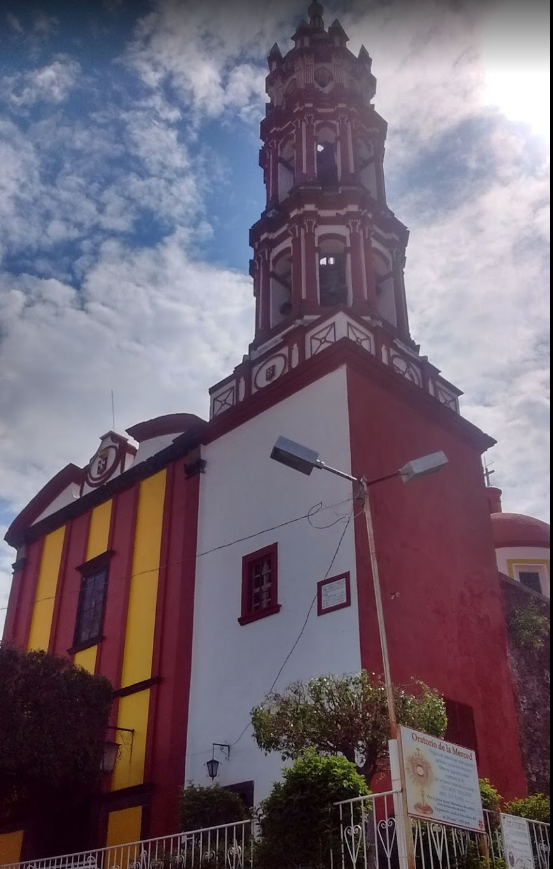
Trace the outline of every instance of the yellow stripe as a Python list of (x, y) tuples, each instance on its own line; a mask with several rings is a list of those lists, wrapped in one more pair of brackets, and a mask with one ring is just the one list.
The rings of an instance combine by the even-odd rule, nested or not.
[(47, 650), (51, 631), (54, 604), (66, 527), (64, 526), (46, 536), (43, 549), (30, 631), (28, 646), (28, 650)]
[(20, 858), (24, 832), (23, 830), (9, 832), (11, 833), (0, 834), (0, 865), (7, 864), (14, 864), (19, 862)]
[(87, 545), (86, 560), (90, 560), (106, 551), (108, 547), (112, 502), (111, 500), (105, 502), (93, 509), (92, 513)]
[[(140, 840), (141, 836), (142, 806), (133, 807), (109, 812), (106, 847), (111, 847), (128, 843), (132, 843)], [(132, 857), (133, 861), (137, 859), (133, 852)], [(125, 860), (124, 862), (127, 866), (131, 861)]]
[(514, 568), (516, 566), (522, 568), (526, 565), (532, 565), (545, 566), (547, 573), (547, 577), (549, 580), (550, 572), (550, 560), (546, 559), (532, 559), (516, 558), (507, 560), (508, 574), (511, 578), (515, 579)]
[(164, 470), (141, 482), (135, 533), (135, 542), (127, 619), (121, 687), (125, 687), (150, 678), (152, 661), (161, 539), (162, 532), (166, 471)]
[(97, 644), (76, 653), (74, 657), (74, 663), (88, 671), (90, 673), (94, 674), (95, 669), (98, 646)]
[(111, 731), (114, 735), (114, 740), (120, 744), (119, 754), (116, 763), (111, 782), (111, 789), (116, 790), (136, 785), (143, 783), (150, 694), (151, 690), (147, 689), (119, 699), (117, 727), (127, 729)]

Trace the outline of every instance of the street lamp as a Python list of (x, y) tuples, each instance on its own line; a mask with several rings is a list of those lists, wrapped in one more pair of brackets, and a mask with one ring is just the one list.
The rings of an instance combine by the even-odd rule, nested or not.
[[(407, 807), (405, 774), (404, 770), (400, 735), (397, 722), (390, 668), (378, 565), (374, 535), (374, 530), (369, 497), (369, 486), (398, 476), (406, 483), (439, 471), (448, 461), (444, 453), (440, 451), (412, 460), (396, 471), (370, 481), (365, 477), (356, 477), (327, 465), (319, 459), (319, 454), (313, 450), (281, 436), (277, 440), (270, 455), (272, 459), (309, 476), (314, 469), (325, 470), (347, 480), (358, 483), (362, 486), (364, 497), (364, 510), (374, 590), (388, 711), (391, 739), (395, 744), (395, 752), (399, 768), (398, 772), (401, 788), (400, 822), (404, 833), (403, 837), (398, 837), (398, 843), (402, 838), (405, 848), (404, 854), (400, 854), (400, 861), (410, 869), (414, 869), (414, 847)], [(390, 756), (391, 766), (393, 775), (392, 757)]]

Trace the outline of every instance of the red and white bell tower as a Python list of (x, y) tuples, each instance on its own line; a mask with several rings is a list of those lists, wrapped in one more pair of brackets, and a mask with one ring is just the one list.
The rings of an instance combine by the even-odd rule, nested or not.
[(308, 9), (309, 22), (302, 19), (292, 38), (294, 46), (284, 57), (275, 43), (267, 59), (270, 71), (265, 84), (269, 100), (261, 127), (260, 159), (266, 190), (266, 208), (249, 233), (254, 255), (250, 263), (256, 306), (254, 339), (244, 360), (231, 377), (212, 388), (211, 416), (217, 416), (344, 337), (349, 339), (456, 411), (460, 392), (438, 376), (439, 372), (419, 352), (410, 336), (404, 282), (405, 254), (409, 232), (387, 206), (383, 165), (387, 125), (371, 103), (376, 87), (371, 58), (363, 46), (356, 57), (347, 47), (348, 38), (337, 19), (325, 30), (322, 5), (314, 1)]
[(360, 316), (382, 321), (394, 336), (410, 340), (403, 282), (403, 268), (408, 232), (387, 207), (383, 167), (386, 124), (371, 104), (376, 88), (369, 55), (363, 47), (356, 58), (347, 48), (348, 37), (337, 20), (325, 31), (322, 6), (315, 2), (309, 8), (310, 22), (301, 21), (293, 37), (294, 47), (284, 58), (276, 44), (270, 52), (267, 90), (270, 100), (261, 128), (262, 147), (260, 157), (267, 194), (266, 210), (251, 231), (250, 241), (254, 251), (252, 270), (256, 300), (256, 330), (254, 348), (289, 328), (290, 323), (325, 314), (339, 306)]

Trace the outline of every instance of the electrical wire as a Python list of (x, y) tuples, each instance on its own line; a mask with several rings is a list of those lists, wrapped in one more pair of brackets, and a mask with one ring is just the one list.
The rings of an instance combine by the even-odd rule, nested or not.
[[(310, 522), (314, 529), (323, 530), (325, 526), (320, 528), (312, 523), (309, 518), (319, 513), (338, 507), (353, 500), (351, 496), (339, 502), (325, 506), (320, 502), (312, 506), (305, 514), (245, 536), (217, 546), (196, 554), (193, 558), (195, 560), (221, 550), (246, 541), (306, 519)], [(153, 573), (188, 562), (193, 557), (189, 557), (136, 572), (122, 578), (122, 580), (131, 579), (149, 573)], [(34, 604), (56, 599), (56, 594), (35, 599)], [(72, 591), (65, 591), (64, 596), (81, 593), (79, 588)], [(0, 611), (8, 610), (8, 606), (2, 606)]]
[[(361, 486), (356, 495), (349, 499), (353, 501), (353, 505), (339, 539), (326, 572), (323, 578), (323, 581), (327, 579), (337, 558), (339, 551), (352, 518), (354, 519), (363, 511), (364, 505), (357, 513), (355, 510), (355, 503), (363, 491)], [(311, 602), (300, 631), (287, 655), (279, 669), (275, 678), (269, 690), (265, 696), (269, 696), (272, 692), (280, 676), (300, 641), (307, 626), (309, 619), (317, 598), (317, 592)], [(251, 719), (245, 726), (235, 741), (231, 743), (231, 747), (235, 746), (242, 738), (251, 725)], [(340, 517), (339, 521), (347, 517)], [(311, 526), (317, 528), (319, 526)]]

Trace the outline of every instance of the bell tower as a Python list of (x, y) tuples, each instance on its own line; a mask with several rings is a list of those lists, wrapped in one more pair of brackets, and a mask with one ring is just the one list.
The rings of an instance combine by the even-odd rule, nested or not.
[(337, 19), (325, 30), (322, 5), (315, 1), (308, 9), (309, 22), (302, 20), (293, 36), (294, 47), (283, 57), (276, 43), (271, 50), (266, 88), (270, 100), (261, 127), (262, 146), (260, 156), (266, 190), (266, 209), (251, 230), (250, 241), (254, 251), (252, 266), (256, 304), (256, 326), (253, 347), (257, 348), (295, 322), (323, 315), (338, 307), (381, 322), (390, 334), (410, 342), (403, 276), (408, 231), (387, 207), (383, 166), (387, 125), (371, 104), (376, 88), (369, 54), (363, 46), (356, 58), (347, 47), (348, 38)]
[(356, 57), (347, 47), (348, 37), (338, 20), (325, 27), (323, 5), (312, 2), (292, 37), (293, 46), (284, 56), (275, 43), (268, 56), (266, 91), (269, 99), (260, 129), (260, 160), (266, 192), (265, 210), (249, 232), (253, 256), (249, 264), (255, 300), (255, 332), (248, 354), (230, 377), (211, 388), (211, 416), (217, 416), (344, 338), (351, 341), (458, 413), (459, 390), (442, 379), (410, 337), (404, 280), (405, 255), (409, 232), (387, 205), (384, 175), (384, 158), (387, 124), (371, 103), (377, 88), (371, 58), (363, 46)]

